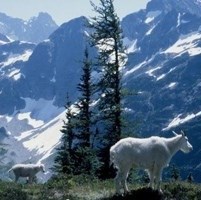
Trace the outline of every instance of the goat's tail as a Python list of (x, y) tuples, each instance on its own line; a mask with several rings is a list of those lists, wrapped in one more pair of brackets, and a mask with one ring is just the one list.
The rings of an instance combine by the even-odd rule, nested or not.
[(113, 163), (114, 165), (115, 157), (115, 153), (111, 148), (110, 151), (110, 167)]

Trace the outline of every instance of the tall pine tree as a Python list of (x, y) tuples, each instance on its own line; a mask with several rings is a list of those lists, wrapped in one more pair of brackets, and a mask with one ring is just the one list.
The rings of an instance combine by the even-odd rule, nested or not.
[(122, 36), (122, 31), (120, 27), (120, 21), (114, 9), (113, 0), (100, 0), (99, 6), (96, 6), (92, 1), (91, 4), (95, 12), (97, 13), (97, 16), (91, 19), (89, 27), (93, 30), (90, 36), (90, 40), (92, 44), (92, 46), (96, 46), (98, 48), (98, 52), (97, 67), (99, 67), (101, 72), (101, 77), (98, 86), (100, 94), (100, 100), (98, 106), (99, 111), (100, 115), (100, 119), (102, 123), (99, 126), (101, 127), (103, 134), (102, 143), (100, 151), (100, 156), (103, 163), (102, 172), (101, 172), (103, 177), (108, 177), (109, 167), (109, 150), (111, 146), (115, 143), (121, 138), (122, 130), (122, 123), (121, 119), (122, 115), (121, 102), (122, 95), (121, 94), (121, 74), (120, 72), (125, 62), (125, 57)]
[(82, 76), (81, 74), (80, 82), (77, 87), (77, 88), (80, 93), (80, 98), (79, 96), (78, 101), (76, 104), (78, 111), (77, 117), (78, 121), (77, 128), (79, 133), (79, 137), (80, 141), (79, 142), (79, 146), (87, 147), (91, 146), (90, 142), (90, 138), (92, 134), (91, 127), (92, 129), (92, 112), (90, 108), (91, 101), (92, 101), (91, 97), (92, 95), (93, 85), (91, 81), (91, 62), (89, 59), (88, 49), (85, 49), (84, 56), (82, 71)]
[(62, 142), (61, 146), (56, 150), (58, 150), (57, 155), (55, 159), (55, 163), (54, 170), (59, 173), (64, 173), (76, 175), (81, 174), (95, 174), (99, 166), (98, 163), (99, 163), (92, 143), (93, 132), (92, 130), (93, 126), (92, 113), (90, 105), (92, 103), (93, 85), (91, 79), (91, 62), (89, 59), (88, 49), (86, 49), (84, 53), (84, 57), (82, 71), (83, 72), (80, 79), (80, 83), (78, 84), (77, 88), (80, 93), (80, 96), (75, 104), (73, 110), (71, 103), (67, 97), (67, 102), (65, 107), (67, 111), (66, 112), (66, 121), (65, 121), (61, 131), (63, 134), (61, 142)]
[(68, 93), (67, 95), (67, 101), (65, 106), (66, 110), (66, 121), (64, 121), (64, 125), (62, 126), (61, 133), (63, 134), (61, 139), (61, 143), (60, 147), (57, 148), (57, 154), (55, 158), (53, 170), (58, 173), (67, 174), (74, 174), (75, 166), (75, 159), (74, 142), (75, 138), (76, 140), (75, 127), (75, 113), (72, 108), (71, 106), (71, 102), (69, 99)]
[(77, 121), (76, 130), (78, 135), (77, 150), (76, 148), (77, 153), (78, 171), (83, 174), (83, 173), (88, 174), (94, 174), (98, 165), (97, 159), (95, 154), (95, 150), (93, 148), (94, 145), (91, 143), (93, 142), (92, 138), (94, 134), (93, 133), (93, 117), (90, 105), (92, 102), (92, 93), (93, 95), (94, 86), (91, 79), (91, 62), (89, 59), (88, 49), (86, 48), (85, 50), (82, 70), (83, 72), (80, 79), (80, 83), (79, 83), (77, 88), (80, 93), (80, 98), (79, 96), (78, 101), (75, 105), (78, 110), (78, 112), (76, 116)]

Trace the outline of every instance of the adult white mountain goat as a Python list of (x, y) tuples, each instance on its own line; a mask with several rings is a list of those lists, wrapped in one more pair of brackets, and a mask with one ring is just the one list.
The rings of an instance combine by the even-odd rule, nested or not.
[(138, 138), (133, 138), (129, 137), (129, 138), (122, 139), (110, 148), (110, 162), (114, 164), (118, 171), (115, 179), (116, 191), (119, 194), (122, 187), (125, 193), (128, 192), (128, 189), (126, 181), (129, 171), (133, 167), (141, 168), (147, 170), (149, 175), (150, 181), (149, 187), (160, 190), (160, 184), (162, 171), (164, 167), (168, 166), (169, 163), (172, 157), (176, 152), (180, 150), (186, 153), (190, 152), (193, 148), (189, 142), (183, 131), (181, 131), (181, 134), (176, 134), (174, 131), (175, 136), (171, 138), (167, 138), (154, 136), (149, 138), (140, 139)]
[(13, 166), (8, 172), (13, 171), (13, 172), (15, 176), (15, 182), (17, 182), (20, 176), (21, 177), (26, 177), (28, 178), (28, 182), (31, 183), (32, 183), (34, 178), (39, 171), (45, 172), (44, 165), (42, 164), (17, 164)]

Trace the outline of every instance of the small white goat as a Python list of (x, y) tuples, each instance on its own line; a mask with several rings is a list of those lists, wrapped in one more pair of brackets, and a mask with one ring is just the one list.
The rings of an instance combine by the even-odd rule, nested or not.
[(34, 178), (39, 171), (45, 172), (44, 165), (42, 164), (17, 164), (13, 166), (8, 172), (13, 171), (13, 172), (15, 176), (15, 182), (17, 182), (20, 176), (21, 177), (26, 177), (28, 178), (28, 182), (31, 183), (32, 183)]
[(132, 167), (142, 168), (148, 171), (150, 182), (149, 186), (154, 189), (160, 190), (160, 184), (162, 171), (164, 167), (168, 166), (169, 163), (172, 157), (176, 152), (180, 150), (186, 153), (190, 152), (193, 148), (182, 130), (180, 136), (174, 132), (175, 136), (171, 138), (167, 138), (154, 136), (149, 138), (140, 139), (138, 138), (133, 138), (129, 137), (129, 138), (122, 139), (110, 148), (110, 162), (114, 164), (117, 169), (117, 174), (115, 178), (116, 192), (120, 194), (121, 192), (121, 188), (123, 187), (125, 194), (128, 190), (126, 180), (129, 172)]

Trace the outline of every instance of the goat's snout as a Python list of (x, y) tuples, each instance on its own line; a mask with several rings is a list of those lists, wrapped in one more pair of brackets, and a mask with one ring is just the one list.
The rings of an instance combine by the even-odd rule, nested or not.
[(189, 149), (189, 151), (192, 151), (193, 150), (193, 146), (190, 146)]

